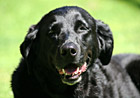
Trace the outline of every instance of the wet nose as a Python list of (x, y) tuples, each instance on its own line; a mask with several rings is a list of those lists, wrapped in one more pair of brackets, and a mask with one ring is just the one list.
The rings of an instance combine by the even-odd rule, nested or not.
[(67, 43), (63, 45), (60, 49), (60, 55), (64, 57), (75, 57), (77, 55), (78, 49), (76, 45), (74, 43), (70, 42), (71, 43)]

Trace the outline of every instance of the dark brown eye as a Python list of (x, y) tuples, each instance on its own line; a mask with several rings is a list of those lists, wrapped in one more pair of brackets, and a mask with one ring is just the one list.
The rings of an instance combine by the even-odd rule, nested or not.
[(80, 20), (79, 19), (76, 23), (75, 29), (78, 33), (83, 32), (86, 30), (88, 30), (88, 28), (87, 28), (85, 23)]
[(79, 26), (79, 30), (87, 30), (87, 27), (82, 24), (82, 25)]

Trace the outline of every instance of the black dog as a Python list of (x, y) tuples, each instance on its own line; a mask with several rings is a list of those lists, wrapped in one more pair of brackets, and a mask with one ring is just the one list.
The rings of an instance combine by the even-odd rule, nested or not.
[(21, 53), (23, 56), (18, 68), (17, 68), (12, 77), (12, 87), (14, 94), (14, 98), (140, 98), (139, 92), (140, 88), (140, 56), (136, 55), (120, 55), (114, 56), (111, 61), (113, 46), (113, 40), (112, 33), (109, 27), (101, 21), (96, 20), (83, 9), (78, 7), (71, 6), (69, 7), (63, 7), (52, 11), (44, 16), (38, 24), (31, 26), (26, 37), (24, 41), (21, 45)]

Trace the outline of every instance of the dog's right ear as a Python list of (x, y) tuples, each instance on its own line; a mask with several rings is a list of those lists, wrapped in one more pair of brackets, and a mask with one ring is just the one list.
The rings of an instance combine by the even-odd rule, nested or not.
[(28, 57), (30, 50), (34, 40), (36, 39), (38, 30), (36, 26), (37, 25), (32, 25), (29, 29), (24, 41), (23, 42), (20, 47), (20, 51), (23, 57), (26, 58)]
[(99, 20), (96, 20), (97, 29), (96, 33), (97, 32), (99, 47), (100, 53), (99, 54), (99, 58), (102, 64), (105, 65), (106, 65), (110, 62), (113, 50), (113, 43), (114, 45), (113, 37), (112, 33), (108, 25), (103, 22)]

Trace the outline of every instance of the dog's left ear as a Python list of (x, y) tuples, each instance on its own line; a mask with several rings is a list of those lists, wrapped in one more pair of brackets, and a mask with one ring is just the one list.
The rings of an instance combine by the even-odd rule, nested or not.
[(99, 58), (100, 60), (103, 65), (107, 65), (110, 61), (112, 55), (113, 47), (113, 38), (112, 33), (108, 25), (103, 23), (102, 21), (98, 20), (96, 20), (96, 29), (97, 35), (99, 46)]
[(35, 28), (37, 28), (36, 25), (32, 25), (29, 29), (24, 41), (23, 42), (20, 47), (20, 50), (23, 57), (26, 58), (28, 57), (30, 50), (34, 40), (35, 40), (35, 39), (37, 35), (38, 29)]

